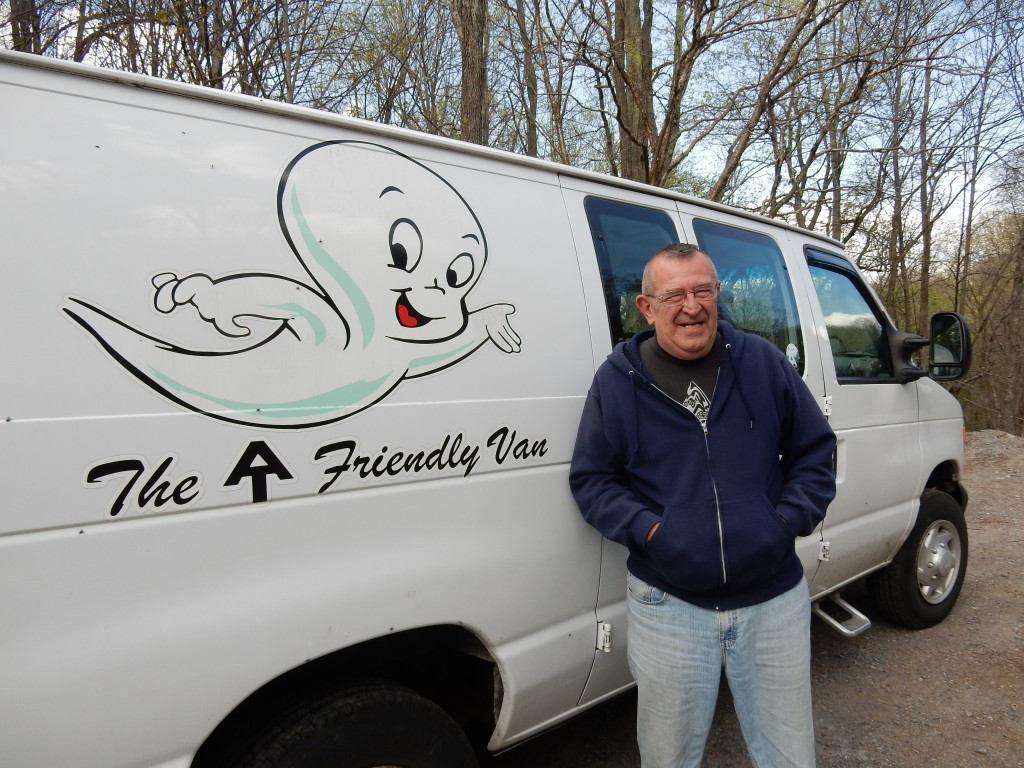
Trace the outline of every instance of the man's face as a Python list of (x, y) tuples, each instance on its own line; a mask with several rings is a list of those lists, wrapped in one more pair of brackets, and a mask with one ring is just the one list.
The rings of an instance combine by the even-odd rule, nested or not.
[[(636, 303), (650, 325), (654, 327), (657, 340), (663, 350), (675, 357), (684, 360), (697, 360), (708, 354), (714, 346), (717, 329), (717, 296), (719, 284), (715, 279), (712, 264), (706, 255), (696, 253), (691, 256), (680, 258), (659, 257), (651, 265), (652, 298), (644, 295), (637, 296)], [(714, 288), (713, 294), (709, 299), (699, 300), (690, 292), (679, 303), (680, 291), (691, 291), (709, 287)]]

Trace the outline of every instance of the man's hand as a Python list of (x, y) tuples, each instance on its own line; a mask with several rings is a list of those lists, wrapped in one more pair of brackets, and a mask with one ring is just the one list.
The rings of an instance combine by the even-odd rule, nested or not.
[(645, 545), (649, 542), (656, 532), (660, 526), (660, 522), (654, 524), (648, 533), (645, 539)]

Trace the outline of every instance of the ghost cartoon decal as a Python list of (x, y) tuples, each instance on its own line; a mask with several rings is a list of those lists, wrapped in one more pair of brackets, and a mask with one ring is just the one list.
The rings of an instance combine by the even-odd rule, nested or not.
[(516, 308), (503, 302), (470, 311), (465, 300), (482, 275), (488, 253), (485, 234), (473, 211), (454, 187), (428, 167), (386, 147), (354, 140), (317, 143), (297, 156), (283, 173), (278, 190), (278, 213), (283, 234), (309, 279), (254, 272), (222, 275), (161, 273), (152, 278), (154, 308), (160, 313), (188, 312), (215, 329), (221, 345), (205, 349), (185, 347), (137, 328), (81, 298), (69, 297), (62, 310), (91, 334), (111, 357), (142, 382), (181, 406), (224, 421), (255, 426), (293, 429), (333, 423), (367, 408), (388, 395), (403, 380), (437, 372), (466, 358), (489, 340), (504, 353), (519, 353), (522, 341), (508, 320)]

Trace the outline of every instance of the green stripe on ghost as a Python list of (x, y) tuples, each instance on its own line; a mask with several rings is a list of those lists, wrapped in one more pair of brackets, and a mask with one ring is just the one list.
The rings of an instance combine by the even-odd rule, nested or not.
[(418, 367), (429, 365), (449, 359), (458, 357), (466, 350), (472, 347), (472, 344), (467, 344), (455, 349), (449, 351), (449, 352), (432, 356), (426, 356), (413, 359), (409, 364), (409, 369), (412, 370)]
[(152, 375), (176, 392), (196, 395), (210, 402), (240, 413), (258, 413), (269, 418), (292, 418), (333, 412), (342, 408), (364, 403), (382, 387), (389, 377), (386, 375), (375, 381), (358, 381), (318, 395), (298, 401), (267, 404), (248, 403), (217, 397), (183, 385), (158, 371), (152, 369)]
[(373, 311), (364, 293), (339, 264), (333, 259), (313, 233), (304, 216), (298, 199), (297, 190), (294, 186), (291, 195), (292, 209), (301, 232), (303, 240), (316, 261), (335, 281), (346, 295), (351, 303), (358, 319), (358, 325), (363, 334), (363, 350), (368, 347), (374, 335), (375, 327)]

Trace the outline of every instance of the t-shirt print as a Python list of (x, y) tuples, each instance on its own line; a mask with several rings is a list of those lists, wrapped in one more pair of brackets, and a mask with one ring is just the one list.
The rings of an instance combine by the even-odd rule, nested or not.
[(711, 402), (707, 396), (703, 391), (695, 382), (691, 382), (687, 392), (687, 396), (682, 404), (685, 407), (698, 419), (702, 427), (706, 430), (707, 420)]

